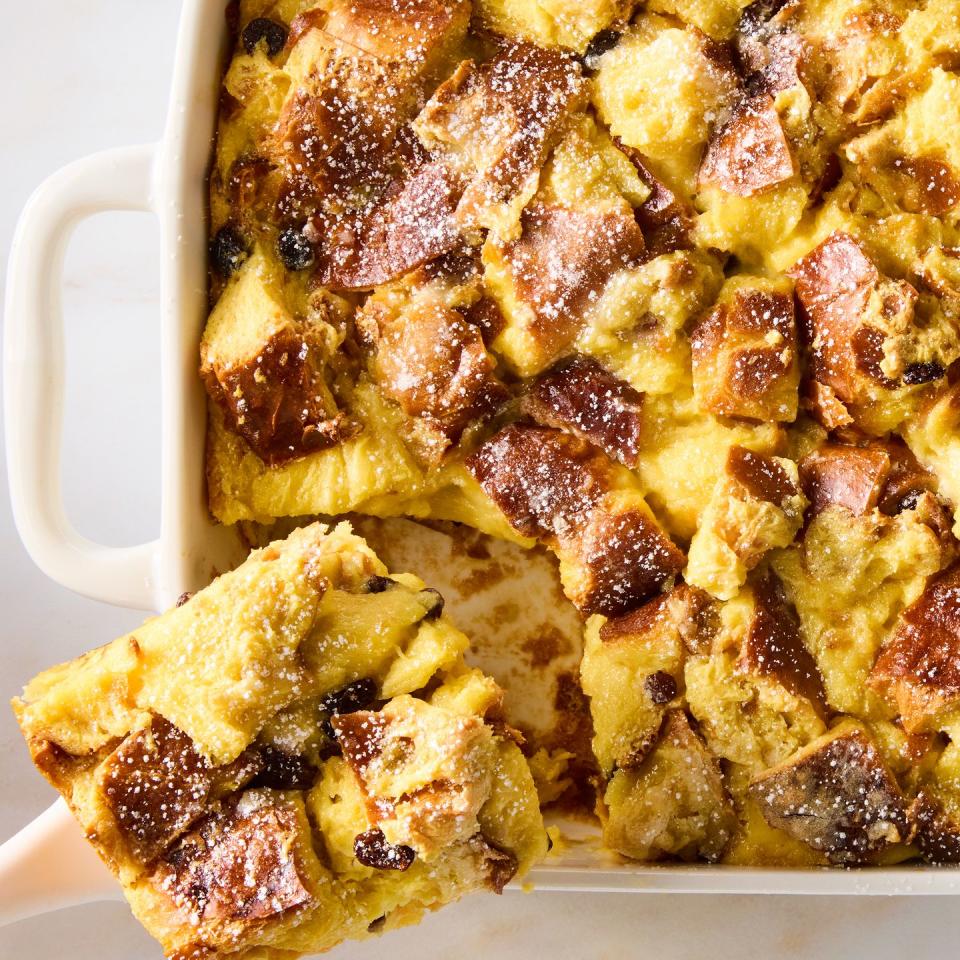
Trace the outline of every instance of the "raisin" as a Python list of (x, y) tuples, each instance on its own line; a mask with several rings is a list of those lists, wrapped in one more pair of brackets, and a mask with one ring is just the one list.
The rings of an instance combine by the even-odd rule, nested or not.
[(906, 492), (901, 498), (897, 504), (896, 509), (896, 513), (901, 513), (905, 511), (915, 509), (921, 496), (924, 491), (917, 489), (913, 489)]
[(903, 383), (909, 385), (917, 385), (927, 383), (942, 378), (946, 372), (943, 366), (937, 361), (919, 362), (909, 365), (904, 372), (902, 378)]
[(583, 57), (584, 64), (588, 69), (593, 70), (598, 69), (600, 57), (617, 45), (621, 37), (621, 32), (610, 28), (600, 31), (592, 38)]
[(363, 865), (378, 869), (405, 871), (412, 865), (416, 855), (413, 849), (404, 845), (392, 845), (387, 842), (381, 830), (375, 829), (357, 835), (354, 841), (354, 853), (357, 860)]
[(250, 787), (263, 787), (280, 790), (305, 790), (311, 788), (317, 776), (317, 768), (304, 757), (293, 754), (268, 746), (259, 751), (263, 764), (262, 769), (250, 783)]
[(673, 676), (664, 671), (657, 671), (645, 677), (644, 689), (654, 704), (664, 704), (670, 702), (677, 694), (677, 685)]
[(380, 576), (373, 576), (368, 580), (364, 586), (365, 592), (374, 594), (381, 593), (395, 586), (397, 582), (388, 577)]
[(299, 271), (310, 267), (314, 261), (314, 248), (300, 230), (295, 227), (291, 227), (284, 230), (279, 236), (277, 244), (278, 253), (286, 268), (291, 271)]
[(352, 713), (370, 706), (375, 701), (376, 691), (376, 682), (370, 678), (362, 678), (339, 690), (326, 695), (322, 701), (324, 709), (333, 714)]
[(246, 259), (248, 254), (245, 242), (239, 233), (231, 226), (227, 225), (221, 228), (212, 239), (210, 246), (210, 255), (216, 270), (225, 278), (230, 277), (242, 264)]
[[(372, 705), (376, 698), (377, 686), (375, 680), (368, 678), (362, 678), (337, 691), (327, 694), (321, 701), (322, 708), (331, 716), (352, 713), (366, 708)], [(332, 739), (336, 736), (328, 718), (322, 722), (322, 728), (325, 734)]]
[(282, 24), (268, 18), (259, 17), (252, 20), (247, 24), (242, 33), (242, 40), (244, 48), (248, 54), (252, 54), (257, 46), (261, 41), (266, 43), (267, 52), (269, 57), (275, 57), (283, 48), (287, 39), (287, 28)]
[(186, 604), (193, 596), (193, 592), (187, 591), (181, 594), (178, 598), (176, 602), (176, 607), (180, 607)]
[(440, 592), (433, 588), (426, 588), (420, 592), (419, 597), (427, 603), (428, 607), (424, 619), (429, 621), (437, 619), (443, 612), (445, 601)]

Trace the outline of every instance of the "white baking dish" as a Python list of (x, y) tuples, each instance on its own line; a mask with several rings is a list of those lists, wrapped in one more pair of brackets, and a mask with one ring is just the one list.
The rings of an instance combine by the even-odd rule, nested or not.
[[(235, 532), (212, 523), (206, 510), (204, 480), (205, 396), (197, 374), (198, 344), (206, 314), (206, 182), (225, 37), (224, 0), (184, 0), (166, 134), (159, 144), (106, 151), (66, 167), (41, 186), (25, 209), (12, 247), (6, 308), (5, 399), (10, 487), (17, 527), (32, 558), (50, 578), (84, 595), (116, 604), (155, 610), (167, 608), (182, 591), (196, 588), (241, 559), (243, 549)], [(159, 218), (161, 232), (162, 514), (158, 540), (124, 549), (104, 547), (82, 538), (67, 521), (59, 487), (59, 451), (63, 374), (59, 281), (66, 241), (75, 223), (95, 212), (118, 209), (149, 210)], [(833, 894), (943, 894), (960, 892), (960, 871), (914, 867), (852, 871), (655, 866), (622, 863), (600, 850), (589, 828), (582, 841), (569, 844), (529, 877), (534, 886), (543, 890)], [(104, 896), (113, 889), (85, 846), (74, 842), (79, 832), (61, 802), (0, 850), (0, 886), (6, 894), (0, 920)], [(59, 853), (50, 859), (35, 855), (52, 846)]]

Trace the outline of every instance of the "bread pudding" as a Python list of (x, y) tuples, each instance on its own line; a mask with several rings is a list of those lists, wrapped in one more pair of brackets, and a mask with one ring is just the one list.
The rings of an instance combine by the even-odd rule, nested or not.
[(960, 455), (960, 10), (953, 0), (594, 0), (576, 5), (545, 0), (245, 0), (232, 8), (237, 42), (225, 76), (211, 183), (212, 310), (201, 347), (201, 372), (209, 393), (208, 487), (211, 512), (225, 524), (347, 512), (456, 524), (554, 554), (564, 592), (585, 622), (580, 684), (591, 705), (597, 811), (608, 848), (638, 860), (702, 859), (741, 864), (858, 864), (957, 859), (960, 800), (953, 735), (959, 733), (960, 599)]
[(316, 523), (251, 554), (240, 567), (127, 636), (37, 676), (13, 705), (35, 762), (65, 799), (105, 862), (117, 875), (134, 912), (172, 958), (288, 958), (405, 924), (468, 891), (485, 888), (497, 891), (546, 853), (547, 841), (531, 771), (502, 712), (502, 691), (492, 679), (462, 663), (467, 640), (443, 613), (443, 598), (410, 574), (391, 574), (346, 523), (329, 530)]
[[(499, 887), (546, 851), (539, 809), (584, 799), (607, 849), (624, 860), (811, 867), (960, 862), (960, 7), (942, 0), (234, 0), (210, 181), (210, 313), (200, 345), (200, 373), (209, 397), (207, 488), (211, 515), (251, 536), (343, 514), (389, 540), (412, 522), (459, 546), (443, 556), (485, 604), (485, 583), (506, 576), (499, 547), (524, 551), (561, 586), (525, 597), (583, 629), (580, 667), (550, 689), (527, 741), (495, 682), (460, 661), (467, 644), (412, 577), (385, 578), (369, 550), (340, 527), (325, 537), (309, 526), (134, 635), (33, 681), (17, 709), (34, 754), (121, 878), (136, 912), (174, 955), (284, 957), (404, 922), (474, 886)], [(525, 599), (516, 594), (483, 619), (487, 650), (508, 641), (498, 632)], [(235, 889), (236, 847), (253, 848), (257, 899)], [(566, 704), (551, 740), (547, 699)], [(143, 781), (158, 806), (137, 808)], [(169, 775), (175, 756), (190, 796)]]

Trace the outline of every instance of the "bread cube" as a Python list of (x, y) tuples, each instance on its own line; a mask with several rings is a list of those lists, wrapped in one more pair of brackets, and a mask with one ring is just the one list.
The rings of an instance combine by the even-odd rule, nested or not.
[(420, 446), (427, 461), (436, 461), (451, 443), (456, 443), (470, 422), (490, 416), (508, 397), (507, 389), (495, 373), (496, 363), (484, 344), (484, 330), (473, 318), (483, 309), (482, 292), (476, 284), (459, 284), (415, 274), (403, 281), (381, 288), (365, 301), (355, 320), (369, 351), (368, 368), (382, 395), (397, 403), (405, 414), (418, 422), (422, 429), (413, 428), (411, 439)]
[(889, 642), (881, 651), (871, 673), (871, 685), (882, 693), (898, 711), (904, 728), (909, 732), (940, 729), (960, 704), (960, 588), (960, 566), (954, 564), (931, 581), (917, 599), (901, 613), (896, 630)]
[(505, 427), (466, 461), (469, 470), (519, 534), (538, 539), (557, 553), (565, 593), (584, 614), (620, 615), (656, 595), (682, 568), (683, 554), (658, 525), (630, 473), (581, 440), (553, 429), (516, 424)]
[(588, 622), (580, 671), (583, 690), (589, 698), (594, 731), (593, 750), (603, 773), (609, 777), (616, 769), (633, 769), (640, 765), (657, 738), (665, 714), (682, 696), (683, 665), (688, 649), (696, 650), (709, 643), (716, 626), (716, 610), (706, 593), (684, 585), (679, 585), (628, 614), (611, 620), (593, 619)]
[(757, 777), (751, 785), (751, 793), (769, 824), (825, 853), (831, 863), (849, 865), (868, 862), (889, 846), (905, 841), (908, 835), (907, 805), (895, 778), (886, 767), (879, 752), (862, 726), (851, 720), (845, 720), (780, 764)]
[(912, 508), (923, 494), (935, 490), (935, 479), (932, 473), (921, 466), (904, 443), (893, 440), (872, 442), (862, 446), (851, 444), (827, 443), (810, 452), (799, 464), (800, 479), (813, 513), (819, 513), (833, 505), (840, 505), (858, 517), (877, 509), (889, 515)]
[(723, 477), (719, 480), (703, 513), (697, 531), (690, 544), (684, 579), (722, 600), (732, 599), (746, 580), (748, 572), (758, 564), (765, 553), (773, 548), (789, 546), (802, 524), (807, 501), (800, 489), (797, 467), (791, 460), (760, 455), (739, 446), (732, 446), (729, 452)]
[(666, 858), (718, 860), (736, 828), (736, 816), (724, 785), (719, 765), (694, 731), (682, 710), (671, 710), (667, 715), (657, 743), (639, 768), (618, 771), (607, 787), (604, 797), (606, 812), (603, 833), (605, 845), (627, 857), (643, 861), (653, 861)]
[(879, 706), (867, 683), (877, 653), (900, 612), (920, 596), (928, 577), (936, 573), (950, 555), (938, 530), (928, 525), (920, 511), (908, 510), (890, 518), (878, 512), (857, 517), (841, 506), (831, 506), (809, 520), (802, 542), (771, 555), (770, 564), (783, 582), (787, 596), (799, 613), (802, 635), (822, 674), (830, 707), (841, 712), (862, 714)]
[(343, 321), (336, 301), (320, 297), (315, 300), (316, 308), (309, 320), (298, 320), (287, 307), (283, 287), (274, 267), (259, 253), (248, 260), (225, 290), (209, 318), (201, 344), (201, 374), (212, 401), (221, 407), (233, 430), (247, 442), (256, 455), (268, 465), (280, 464), (318, 450), (335, 446), (359, 432), (359, 425), (340, 412), (328, 384), (328, 363), (338, 338), (337, 327)]
[(643, 396), (624, 381), (612, 375), (594, 360), (580, 355), (556, 365), (535, 380), (524, 397), (522, 407), (525, 413), (542, 425), (564, 429), (592, 443), (608, 455), (629, 467), (635, 465), (642, 422), (641, 415)]
[(578, 62), (566, 52), (541, 48), (525, 42), (504, 42), (491, 59), (479, 66), (467, 59), (439, 86), (413, 126), (424, 147), (445, 157), (468, 181), (457, 209), (457, 219), (467, 232), (487, 228), (508, 238), (515, 232), (519, 213), (536, 191), (541, 166), (562, 134), (569, 116), (583, 105), (587, 93)]
[(786, 285), (753, 277), (739, 276), (727, 281), (721, 293), (718, 304), (691, 332), (694, 392), (699, 406), (703, 411), (721, 415), (790, 423), (796, 418), (799, 363), (797, 352), (797, 334), (792, 297)]

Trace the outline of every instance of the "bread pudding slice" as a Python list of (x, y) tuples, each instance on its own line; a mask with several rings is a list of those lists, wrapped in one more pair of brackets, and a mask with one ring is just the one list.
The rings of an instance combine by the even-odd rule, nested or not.
[(443, 598), (410, 575), (392, 575), (345, 523), (329, 530), (316, 523), (255, 552), (238, 568), (124, 638), (37, 676), (13, 706), (37, 767), (63, 795), (91, 842), (119, 879), (134, 912), (172, 958), (288, 956), (327, 949), (342, 940), (415, 921), (422, 913), (475, 889), (500, 889), (544, 854), (547, 843), (531, 772), (499, 713), (502, 695), (495, 683), (462, 663), (467, 640), (443, 615)]

